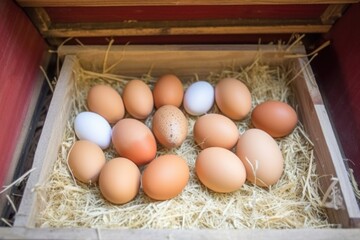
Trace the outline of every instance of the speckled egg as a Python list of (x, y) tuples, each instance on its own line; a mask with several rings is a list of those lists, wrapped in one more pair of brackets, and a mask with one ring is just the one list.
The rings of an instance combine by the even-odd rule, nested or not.
[(167, 148), (172, 148), (180, 146), (186, 138), (188, 130), (188, 121), (187, 119), (180, 109), (172, 105), (164, 105), (158, 109), (155, 113), (153, 117), (152, 128), (154, 134), (156, 138), (161, 144)]

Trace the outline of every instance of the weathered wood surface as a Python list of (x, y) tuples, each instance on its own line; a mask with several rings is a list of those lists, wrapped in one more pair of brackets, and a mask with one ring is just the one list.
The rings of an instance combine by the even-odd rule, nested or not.
[(205, 229), (201, 230), (171, 230), (167, 229), (161, 230), (127, 230), (105, 229), (92, 229), (72, 228), (62, 229), (40, 228), (6, 228), (0, 229), (0, 239), (37, 239), (35, 240), (47, 239), (67, 240), (78, 239), (97, 240), (130, 239), (143, 240), (153, 239), (162, 240), (168, 239), (177, 240), (186, 240), (190, 239), (195, 240), (213, 239), (216, 240), (231, 239), (288, 240), (302, 240), (306, 239), (319, 240), (356, 240), (360, 235), (360, 229), (315, 229), (273, 230), (246, 229), (242, 230), (209, 230)]

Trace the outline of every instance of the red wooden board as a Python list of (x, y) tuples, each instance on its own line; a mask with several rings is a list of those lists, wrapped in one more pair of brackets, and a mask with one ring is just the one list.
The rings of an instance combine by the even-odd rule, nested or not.
[(242, 5), (230, 6), (232, 5), (214, 6), (139, 6), (107, 7), (58, 7), (60, 8), (51, 7), (45, 8), (50, 17), (52, 22), (59, 23), (103, 22), (111, 22), (131, 20), (142, 21), (167, 20), (188, 20), (211, 19), (235, 19), (239, 18), (282, 19), (303, 19), (307, 18), (318, 19), (328, 5), (254, 5), (250, 6)]
[(0, 25), (0, 117), (0, 187), (4, 184), (3, 182), (7, 174), (8, 169), (16, 144), (28, 106), (31, 95), (33, 91), (34, 83), (45, 48), (44, 42), (21, 9), (12, 0), (0, 0), (0, 14), (1, 18)]
[(323, 93), (335, 127), (340, 141), (344, 151), (344, 156), (347, 160), (349, 167), (353, 168), (358, 182), (360, 185), (360, 26), (360, 3), (352, 6), (338, 22), (334, 26), (327, 38), (331, 40), (332, 44), (330, 48), (324, 50), (315, 60), (313, 64), (319, 83), (320, 88)]

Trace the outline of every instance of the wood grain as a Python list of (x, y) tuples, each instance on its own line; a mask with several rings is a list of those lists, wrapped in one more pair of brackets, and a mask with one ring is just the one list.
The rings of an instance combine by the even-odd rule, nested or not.
[(63, 26), (60, 25), (54, 26), (50, 29), (42, 32), (43, 36), (49, 38), (86, 37), (100, 37), (123, 36), (154, 36), (159, 35), (163, 36), (172, 35), (215, 35), (246, 34), (277, 34), (300, 33), (325, 33), (329, 31), (332, 25), (314, 24), (291, 24), (287, 25), (287, 23), (270, 25), (241, 25), (229, 26), (227, 25), (223, 26), (219, 25), (211, 26), (208, 25), (196, 26), (196, 23), (192, 21), (190, 25), (186, 26), (170, 26), (154, 23), (153, 26), (133, 27), (125, 27), (124, 24), (102, 24), (78, 25), (73, 26), (69, 25)]
[(211, 239), (215, 240), (232, 239), (256, 239), (279, 240), (301, 240), (305, 239), (320, 240), (357, 239), (360, 234), (360, 229), (298, 229), (288, 230), (290, 229), (276, 230), (245, 229), (239, 230), (218, 230), (216, 231), (207, 229), (197, 230), (171, 230), (167, 229), (161, 230), (153, 230), (149, 229), (137, 230), (98, 229), (70, 228), (59, 228), (55, 229), (51, 228), (23, 228), (15, 227), (13, 228), (6, 228), (0, 229), (0, 235), (6, 239), (27, 239), (40, 240), (44, 239), (48, 240), (53, 239), (64, 240), (81, 239), (96, 240), (100, 239), (105, 240), (121, 239), (134, 240), (146, 240), (150, 239), (165, 240), (171, 239), (174, 240), (184, 240), (188, 239), (197, 240)]
[[(218, 1), (218, 0), (175, 0), (170, 1), (152, 0), (135, 1), (129, 0), (63, 0), (16, 0), (20, 5), (24, 7), (49, 7), (90, 6), (144, 6), (179, 5), (261, 5), (294, 4), (299, 4), (299, 1), (295, 0), (231, 0)], [(357, 0), (303, 0), (300, 4), (336, 4), (353, 3), (360, 2)]]

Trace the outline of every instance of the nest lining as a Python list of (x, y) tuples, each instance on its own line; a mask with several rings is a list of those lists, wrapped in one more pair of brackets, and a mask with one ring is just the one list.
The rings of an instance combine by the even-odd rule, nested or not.
[[(185, 113), (189, 121), (189, 132), (185, 141), (180, 147), (168, 150), (158, 145), (157, 156), (168, 153), (177, 154), (187, 160), (190, 170), (190, 180), (181, 194), (174, 198), (166, 201), (155, 201), (147, 197), (141, 189), (135, 199), (125, 205), (115, 205), (108, 202), (101, 196), (98, 186), (82, 184), (74, 179), (67, 165), (67, 155), (76, 138), (73, 128), (73, 122), (76, 115), (81, 112), (87, 110), (86, 103), (87, 93), (91, 86), (98, 84), (108, 84), (115, 88), (120, 93), (128, 80), (138, 78), (96, 73), (83, 69), (79, 66), (74, 72), (75, 77), (73, 105), (64, 136), (57, 159), (47, 181), (36, 189), (39, 193), (43, 208), (37, 219), (37, 227), (70, 227), (152, 229), (249, 229), (258, 228), (265, 229), (310, 228), (328, 228), (333, 226), (328, 222), (322, 203), (313, 151), (313, 145), (307, 136), (300, 121), (290, 135), (276, 140), (280, 147), (285, 161), (284, 173), (278, 183), (268, 188), (262, 188), (246, 182), (240, 190), (226, 194), (216, 193), (208, 189), (197, 179), (194, 168), (197, 155), (200, 151), (199, 147), (195, 145), (193, 137), (193, 128), (196, 118)], [(256, 62), (244, 68), (232, 66), (219, 72), (209, 73), (207, 80), (213, 85), (223, 77), (233, 77), (241, 80), (248, 86), (252, 95), (252, 109), (258, 104), (267, 100), (278, 100), (289, 103), (297, 110), (297, 106), (293, 92), (288, 85), (292, 75), (292, 69), (286, 65), (272, 66)], [(235, 122), (240, 134), (252, 127), (249, 115), (245, 120)], [(152, 88), (156, 79), (145, 73), (140, 79), (144, 80)], [(105, 151), (106, 160), (119, 156), (111, 147)], [(184, 89), (192, 82), (199, 80), (194, 72), (194, 78), (184, 81)], [(153, 112), (144, 122), (150, 127)], [(219, 113), (216, 104), (210, 112)]]

